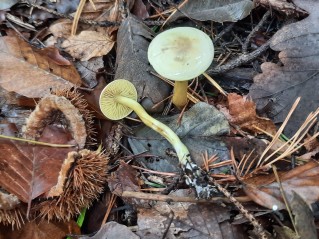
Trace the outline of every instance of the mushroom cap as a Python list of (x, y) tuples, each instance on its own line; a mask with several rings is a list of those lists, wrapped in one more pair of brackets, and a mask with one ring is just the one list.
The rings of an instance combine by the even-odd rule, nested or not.
[(189, 27), (178, 27), (163, 32), (156, 36), (149, 45), (148, 52), (148, 59), (150, 63), (159, 74), (169, 79), (176, 81), (183, 81), (192, 79), (205, 72), (212, 62), (214, 57), (214, 46), (212, 41), (207, 34), (195, 28)]
[(124, 79), (118, 79), (110, 83), (103, 89), (101, 93), (99, 102), (100, 108), (103, 114), (108, 118), (112, 120), (118, 120), (123, 118), (129, 115), (133, 110), (125, 105), (121, 104), (116, 101), (116, 96), (121, 96), (129, 98), (134, 100), (137, 101), (137, 93), (136, 89), (132, 83)]

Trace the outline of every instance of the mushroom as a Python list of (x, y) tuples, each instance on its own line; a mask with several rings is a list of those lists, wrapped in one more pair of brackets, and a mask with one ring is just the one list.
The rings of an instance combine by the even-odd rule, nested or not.
[(137, 101), (137, 91), (132, 83), (123, 79), (118, 79), (110, 83), (102, 90), (99, 103), (102, 113), (108, 118), (112, 120), (118, 120), (123, 118), (130, 114), (133, 110), (138, 115), (142, 122), (160, 134), (171, 143), (175, 150), (180, 163), (186, 175), (186, 183), (191, 186), (195, 187), (196, 191), (198, 195), (204, 195), (205, 198), (209, 197), (210, 191), (210, 187), (203, 187), (200, 185), (202, 181), (198, 179), (201, 174), (201, 170), (196, 164), (192, 162), (189, 151), (176, 134), (167, 126), (149, 115)]
[(148, 60), (153, 67), (160, 75), (169, 79), (175, 81), (174, 91), (172, 100), (175, 106), (181, 109), (187, 104), (187, 94), (188, 80), (192, 79), (202, 74), (211, 65), (214, 55), (214, 45), (208, 35), (198, 29), (190, 27), (178, 27), (163, 32), (157, 35), (150, 44), (148, 50)]

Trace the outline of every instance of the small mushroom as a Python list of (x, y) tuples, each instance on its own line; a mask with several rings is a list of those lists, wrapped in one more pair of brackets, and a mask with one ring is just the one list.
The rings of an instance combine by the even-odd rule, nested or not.
[(137, 92), (133, 84), (126, 80), (122, 79), (118, 79), (108, 84), (103, 90), (100, 96), (100, 107), (103, 114), (108, 118), (112, 120), (118, 120), (123, 118), (130, 114), (133, 111), (138, 115), (142, 122), (160, 134), (168, 140), (173, 146), (176, 152), (178, 157), (181, 164), (185, 165), (187, 161), (191, 161), (189, 152), (187, 148), (181, 141), (177, 135), (167, 126), (159, 121), (150, 116), (144, 109), (137, 101)]
[(175, 81), (174, 91), (172, 100), (175, 106), (182, 109), (187, 103), (187, 94), (188, 80), (192, 79), (202, 74), (212, 63), (214, 55), (214, 47), (212, 41), (207, 34), (195, 28), (189, 27), (178, 27), (163, 32), (157, 35), (150, 44), (148, 50), (148, 60), (155, 70), (161, 75), (171, 80)]
[(187, 184), (195, 188), (198, 197), (204, 198), (208, 198), (211, 196), (212, 190), (211, 186), (201, 180), (201, 169), (196, 164), (192, 162), (189, 151), (176, 134), (167, 126), (149, 115), (137, 101), (137, 93), (133, 84), (126, 80), (122, 79), (118, 79), (108, 84), (103, 90), (100, 96), (100, 107), (103, 114), (108, 118), (114, 120), (118, 120), (125, 117), (133, 111), (139, 116), (142, 122), (160, 134), (170, 142), (175, 150), (180, 163), (185, 173), (186, 181)]

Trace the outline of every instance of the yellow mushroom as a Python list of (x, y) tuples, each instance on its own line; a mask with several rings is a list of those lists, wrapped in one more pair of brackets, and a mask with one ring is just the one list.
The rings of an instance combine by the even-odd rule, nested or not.
[(187, 94), (188, 80), (192, 79), (204, 73), (211, 64), (214, 57), (214, 45), (208, 35), (198, 29), (190, 27), (178, 27), (163, 32), (157, 35), (150, 44), (148, 50), (148, 59), (150, 63), (156, 71), (158, 73), (162, 76), (171, 80), (175, 81), (173, 96), (172, 100), (175, 106), (181, 109), (187, 104)]

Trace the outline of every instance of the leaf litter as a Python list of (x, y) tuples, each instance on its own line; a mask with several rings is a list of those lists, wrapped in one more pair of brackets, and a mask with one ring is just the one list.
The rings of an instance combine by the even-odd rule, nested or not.
[[(0, 64), (0, 106), (1, 134), (23, 135), (25, 118), (38, 103), (32, 98), (43, 98), (53, 93), (75, 105), (75, 110), (64, 110), (68, 107), (43, 108), (30, 114), (38, 119), (33, 124), (34, 139), (47, 142), (77, 143), (78, 148), (52, 148), (1, 139), (1, 175), (10, 175), (0, 179), (0, 223), (14, 227), (13, 239), (21, 235), (15, 227), (23, 227), (21, 234), (28, 236), (29, 220), (36, 217), (41, 223), (43, 219), (51, 221), (49, 225), (56, 219), (73, 221), (83, 208), (104, 203), (95, 212), (89, 211), (81, 233), (97, 233), (86, 238), (110, 237), (141, 238), (246, 238), (248, 234), (254, 238), (272, 238), (265, 228), (276, 231), (283, 238), (294, 237), (298, 234), (306, 238), (316, 234), (313, 224), (312, 213), (309, 208), (318, 198), (317, 171), (317, 148), (314, 135), (310, 129), (315, 123), (314, 116), (300, 128), (309, 111), (317, 109), (315, 80), (316, 28), (313, 23), (316, 16), (312, 0), (294, 2), (297, 6), (288, 11), (272, 0), (270, 7), (261, 0), (254, 7), (251, 1), (240, 0), (218, 1), (128, 1), (126, 6), (120, 1), (64, 1), (8, 5), (8, 10), (0, 12), (1, 29)], [(193, 81), (188, 89), (191, 102), (181, 112), (170, 105), (170, 82), (157, 76), (147, 60), (148, 45), (157, 33), (178, 25), (192, 25), (205, 30), (215, 43), (216, 56), (209, 72), (220, 72), (216, 68), (230, 69), (235, 65), (239, 71), (249, 71), (247, 83), (231, 82), (227, 98), (219, 95), (202, 79)], [(140, 125), (134, 113), (126, 120), (115, 124), (104, 118), (99, 109), (99, 95), (105, 84), (122, 77), (132, 82), (137, 89), (139, 101), (149, 113), (164, 113), (156, 117), (171, 128), (189, 148), (192, 157), (203, 173), (200, 180), (211, 185), (210, 190), (214, 191), (212, 202), (203, 204), (194, 201), (195, 195), (185, 186), (173, 147), (154, 131)], [(273, 210), (288, 210), (293, 216), (283, 216), (275, 222), (268, 219), (276, 214), (267, 210), (256, 219), (249, 206), (238, 202), (251, 201)], [(285, 119), (296, 96), (303, 96), (299, 107), (294, 112), (286, 127), (285, 136), (275, 127)], [(254, 229), (231, 224), (235, 216), (245, 216), (244, 225), (252, 224)], [(247, 86), (259, 65), (266, 61), (261, 67), (263, 73), (257, 75), (249, 91)], [(283, 14), (288, 13), (296, 22), (279, 29), (286, 19)], [(269, 168), (273, 163), (279, 168), (279, 181)], [(267, 49), (267, 39), (272, 36), (269, 47), (280, 52), (278, 56)], [(273, 15), (267, 14), (258, 4), (274, 9)], [(62, 237), (69, 233), (63, 229), (53, 229)], [(37, 228), (30, 233), (30, 238), (37, 238)], [(215, 78), (220, 80), (231, 75), (220, 74)], [(309, 16), (299, 20), (305, 13), (302, 9), (308, 10)], [(302, 131), (289, 139), (298, 128)], [(176, 201), (182, 193), (184, 202)], [(292, 221), (292, 227), (281, 226)], [(71, 93), (79, 86), (79, 94)], [(22, 181), (21, 175), (28, 179)], [(93, 89), (84, 89), (82, 85)], [(166, 201), (162, 201), (168, 193)], [(131, 226), (136, 226), (133, 232)]]

